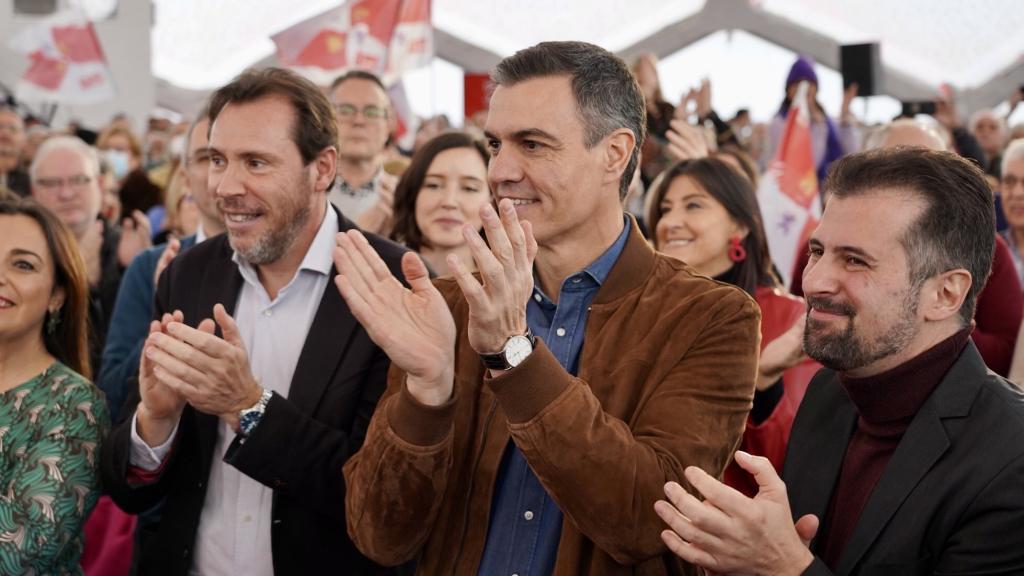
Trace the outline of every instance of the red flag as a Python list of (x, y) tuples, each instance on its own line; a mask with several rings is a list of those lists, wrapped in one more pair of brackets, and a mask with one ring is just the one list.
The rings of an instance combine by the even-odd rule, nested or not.
[(95, 36), (91, 21), (83, 26), (55, 26), (52, 31), (54, 40), (60, 52), (66, 56), (69, 61), (78, 62), (103, 61), (104, 57), (98, 41)]
[(348, 61), (345, 47), (346, 39), (345, 33), (330, 29), (323, 29), (315, 36), (296, 57), (294, 61), (327, 69), (344, 67)]
[(9, 42), (10, 47), (28, 58), (29, 66), (19, 81), (17, 87), (18, 96), (24, 100), (89, 104), (113, 98), (115, 94), (113, 80), (91, 21), (78, 9), (72, 8), (31, 23), (14, 35)]
[(320, 83), (327, 83), (335, 75), (347, 69), (358, 68), (377, 73), (390, 86), (403, 72), (425, 64), (432, 54), (432, 33), (429, 20), (429, 0), (353, 0), (342, 6), (301, 22), (273, 36), (279, 64), (301, 70)]
[(49, 90), (57, 90), (63, 81), (66, 73), (67, 64), (61, 59), (47, 57), (41, 50), (37, 50), (28, 56), (32, 62), (29, 68), (22, 77), (23, 80), (32, 83)]
[(772, 258), (783, 275), (783, 283), (789, 287), (799, 254), (806, 249), (809, 237), (817, 225), (821, 212), (821, 206), (811, 140), (809, 110), (806, 99), (807, 82), (801, 82), (789, 111), (777, 154), (761, 184), (758, 194), (762, 216)]

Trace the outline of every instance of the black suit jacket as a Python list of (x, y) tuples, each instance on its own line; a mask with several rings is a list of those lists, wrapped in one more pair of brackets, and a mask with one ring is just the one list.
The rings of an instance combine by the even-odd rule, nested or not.
[[(254, 433), (243, 444), (236, 439), (226, 451), (225, 462), (274, 490), (271, 527), (274, 570), (277, 575), (340, 574), (377, 574), (383, 571), (359, 554), (347, 536), (344, 506), (345, 488), (341, 467), (362, 444), (374, 408), (385, 387), (388, 358), (367, 336), (330, 280), (326, 288), (300, 354), (287, 399), (275, 393)], [(104, 486), (119, 506), (132, 513), (140, 513), (163, 501), (162, 521), (154, 528), (158, 533), (140, 536), (139, 573), (147, 575), (186, 575), (190, 568), (218, 431), (218, 418), (185, 407), (172, 452), (157, 483), (131, 486), (125, 479), (129, 468), (131, 420), (139, 400), (137, 382), (121, 421), (102, 448), (101, 464)], [(198, 245), (176, 258), (161, 277), (156, 294), (156, 317), (167, 311), (182, 310), (187, 324), (195, 327), (201, 319), (211, 317), (214, 303), (222, 303), (232, 313), (243, 283), (225, 234)], [(381, 238), (367, 234), (371, 244), (400, 279), (400, 258), (407, 249)], [(356, 226), (339, 215), (339, 228), (343, 231)]]
[[(870, 497), (834, 572), (839, 575), (1024, 574), (1024, 397), (1012, 384), (987, 369), (974, 344), (970, 343), (913, 419)], [(809, 513), (824, 519), (858, 415), (834, 372), (823, 369), (811, 382), (795, 420), (783, 471), (794, 519)], [(833, 574), (819, 558), (804, 574)]]

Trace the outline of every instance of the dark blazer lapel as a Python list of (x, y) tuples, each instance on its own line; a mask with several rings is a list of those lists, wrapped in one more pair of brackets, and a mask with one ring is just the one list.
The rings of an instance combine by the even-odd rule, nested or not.
[(942, 419), (965, 417), (980, 387), (986, 369), (973, 343), (969, 343), (960, 357), (924, 404), (908, 428), (872, 493), (841, 557), (836, 572), (840, 575), (850, 574), (892, 517), (921, 480), (948, 449), (951, 443)]
[[(232, 253), (226, 235), (210, 240), (223, 242), (223, 247), (204, 269), (202, 279), (198, 287), (197, 307), (195, 311), (197, 315), (193, 320), (195, 326), (204, 318), (213, 318), (213, 306), (218, 303), (223, 304), (229, 314), (234, 315), (241, 289), (244, 281), (237, 265), (232, 260)], [(206, 468), (204, 477), (208, 474), (218, 433), (219, 417), (201, 413), (197, 411), (196, 417), (201, 449), (201, 461)], [(217, 334), (221, 335), (218, 327)]]
[(338, 272), (332, 265), (328, 281), (312, 324), (308, 333), (293, 376), (289, 393), (289, 398), (301, 412), (313, 414), (324, 391), (333, 379), (337, 368), (355, 333), (358, 323), (332, 281)]
[[(335, 373), (359, 325), (333, 283), (338, 273), (336, 267), (332, 265), (327, 284), (298, 360), (289, 391), (289, 399), (300, 411), (313, 415), (325, 390), (334, 378)], [(339, 231), (343, 232), (356, 226), (342, 215), (331, 205), (332, 211), (338, 219)]]
[(857, 414), (833, 370), (820, 370), (810, 384), (795, 419), (786, 457), (783, 476), (786, 483), (792, 512), (795, 519), (807, 514), (814, 514), (820, 519), (824, 518), (844, 459), (847, 445), (855, 427)]

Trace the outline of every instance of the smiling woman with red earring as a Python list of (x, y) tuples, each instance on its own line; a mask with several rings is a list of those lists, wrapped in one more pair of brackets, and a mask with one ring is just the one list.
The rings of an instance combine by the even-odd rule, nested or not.
[[(781, 471), (792, 422), (807, 385), (819, 366), (803, 354), (802, 343), (805, 308), (802, 300), (785, 293), (774, 273), (755, 193), (751, 183), (733, 167), (714, 157), (681, 161), (664, 172), (649, 197), (646, 217), (657, 250), (682, 260), (702, 274), (738, 286), (756, 299), (762, 311), (762, 349), (753, 407), (740, 448), (749, 453), (768, 457), (776, 468)], [(757, 493), (757, 486), (751, 477), (732, 463), (725, 471), (725, 482), (751, 496)]]
[(0, 574), (31, 574), (80, 573), (79, 562), (83, 544), (82, 527), (99, 496), (98, 462), (100, 443), (109, 426), (106, 404), (101, 392), (89, 382), (90, 371), (86, 335), (87, 281), (85, 267), (71, 233), (57, 218), (34, 202), (25, 200), (0, 201), (0, 296), (0, 425), (4, 449), (0, 455), (0, 483), (7, 493), (0, 501), (0, 541)]

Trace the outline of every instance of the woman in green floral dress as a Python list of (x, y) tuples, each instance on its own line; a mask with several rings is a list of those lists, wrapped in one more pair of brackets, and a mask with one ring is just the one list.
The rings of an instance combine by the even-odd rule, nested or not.
[[(87, 290), (86, 269), (71, 233), (54, 216), (30, 200), (0, 201), (0, 574), (80, 574), (79, 561), (83, 545), (82, 528), (100, 493), (98, 468), (99, 444), (109, 427), (107, 408), (101, 392), (89, 382), (86, 324)], [(56, 185), (73, 187), (79, 184), (64, 180)]]

